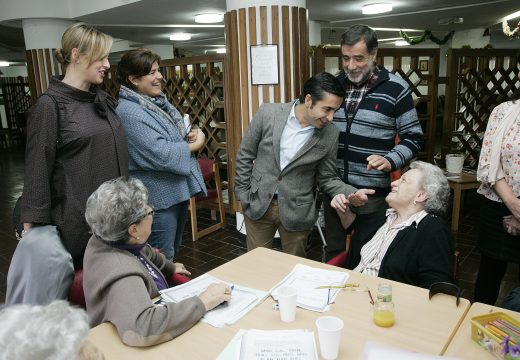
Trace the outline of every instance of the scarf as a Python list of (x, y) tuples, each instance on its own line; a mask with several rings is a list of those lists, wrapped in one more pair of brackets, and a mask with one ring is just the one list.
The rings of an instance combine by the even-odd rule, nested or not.
[(128, 244), (126, 243), (122, 244), (103, 240), (104, 243), (110, 246), (121, 250), (125, 250), (129, 252), (133, 255), (140, 261), (150, 274), (156, 285), (158, 290), (163, 290), (169, 287), (164, 278), (162, 273), (158, 273), (154, 267), (150, 263), (150, 261), (141, 254), (141, 250), (146, 246), (146, 243), (142, 244)]
[(163, 118), (167, 119), (183, 138), (185, 138), (187, 133), (181, 113), (172, 105), (168, 101), (162, 92), (160, 96), (154, 97), (150, 97), (139, 93), (128, 88), (121, 84), (120, 91), (120, 96), (122, 95), (126, 98), (130, 98), (137, 101), (142, 106)]

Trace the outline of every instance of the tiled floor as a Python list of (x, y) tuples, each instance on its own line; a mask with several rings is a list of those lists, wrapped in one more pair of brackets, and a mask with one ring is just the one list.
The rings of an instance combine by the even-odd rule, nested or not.
[[(194, 277), (198, 276), (246, 252), (245, 245), (245, 237), (234, 229), (234, 216), (228, 216), (229, 225), (224, 229), (203, 238), (195, 242), (191, 240), (189, 224), (187, 225), (183, 243), (177, 260), (184, 263)], [(6, 275), (11, 257), (16, 245), (10, 217), (15, 202), (22, 190), (24, 161), (22, 151), (15, 151), (7, 153), (0, 151), (0, 304), (5, 299)], [(475, 192), (466, 191), (465, 205), (462, 212), (460, 229), (456, 234), (457, 248), (461, 253), (460, 257), (459, 284), (463, 290), (463, 296), (471, 300), (473, 299), (473, 289), (480, 257), (476, 244), (478, 217), (478, 207)], [(518, 280), (519, 269), (517, 265), (510, 265), (506, 276), (502, 284), (502, 288), (498, 304), (509, 290), (519, 285)], [(312, 236), (308, 253), (308, 258), (319, 261), (321, 257), (321, 241), (316, 230)], [(202, 226), (210, 220), (206, 212), (199, 220)]]

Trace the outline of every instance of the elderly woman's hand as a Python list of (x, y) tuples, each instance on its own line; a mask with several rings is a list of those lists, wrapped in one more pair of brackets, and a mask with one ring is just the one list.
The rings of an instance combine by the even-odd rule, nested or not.
[(182, 263), (174, 263), (175, 267), (175, 271), (173, 271), (177, 274), (187, 275), (187, 276), (191, 275), (191, 272), (188, 271)]
[(230, 301), (231, 297), (231, 289), (226, 284), (221, 283), (217, 284), (212, 284), (203, 292), (198, 296), (203, 303), (207, 311), (211, 310), (225, 301)]
[(347, 197), (343, 194), (339, 194), (335, 196), (334, 197), (330, 204), (333, 209), (340, 213), (345, 213), (349, 203)]

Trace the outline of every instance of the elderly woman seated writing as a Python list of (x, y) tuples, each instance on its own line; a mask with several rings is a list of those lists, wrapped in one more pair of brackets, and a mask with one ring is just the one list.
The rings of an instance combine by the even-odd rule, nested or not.
[[(386, 196), (386, 201), (391, 208), (386, 211), (386, 219), (372, 239), (363, 246), (360, 254), (349, 254), (348, 256), (360, 256), (360, 262), (353, 270), (363, 273), (426, 288), (436, 282), (452, 282), (454, 239), (450, 229), (445, 222), (439, 215), (443, 214), (448, 205), (450, 190), (447, 180), (441, 169), (433, 165), (418, 160), (410, 164), (410, 170), (403, 174), (401, 178), (391, 183), (391, 192)], [(355, 217), (346, 204), (332, 201), (331, 205), (337, 212), (345, 229), (351, 224)]]
[(159, 296), (159, 290), (169, 287), (167, 281), (174, 273), (189, 274), (182, 264), (171, 262), (146, 243), (150, 234), (154, 211), (148, 205), (148, 192), (142, 182), (136, 179), (127, 180), (119, 178), (104, 183), (89, 197), (86, 207), (86, 219), (93, 233), (88, 243), (84, 258), (84, 276), (83, 283), (87, 308), (91, 326), (95, 326), (103, 322), (110, 322), (114, 324), (123, 342), (131, 346), (148, 346), (168, 341), (188, 330), (201, 319), (205, 312), (230, 299), (231, 290), (225, 284), (212, 284), (198, 296), (188, 298), (178, 303), (167, 303), (163, 305), (155, 305), (150, 299)]

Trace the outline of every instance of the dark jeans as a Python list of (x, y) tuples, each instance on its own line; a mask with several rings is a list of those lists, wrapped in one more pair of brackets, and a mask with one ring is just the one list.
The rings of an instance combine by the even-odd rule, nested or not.
[(188, 207), (188, 201), (186, 201), (174, 205), (166, 209), (160, 209), (155, 211), (152, 227), (152, 232), (148, 241), (151, 246), (160, 250), (164, 254), (167, 259), (172, 260), (177, 253), (181, 244), (183, 234), (187, 219)]

